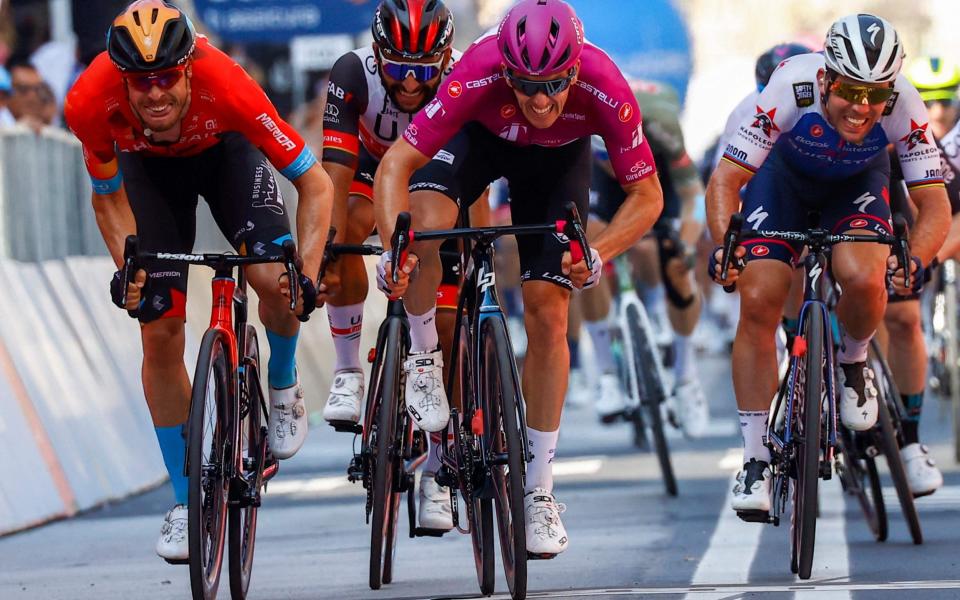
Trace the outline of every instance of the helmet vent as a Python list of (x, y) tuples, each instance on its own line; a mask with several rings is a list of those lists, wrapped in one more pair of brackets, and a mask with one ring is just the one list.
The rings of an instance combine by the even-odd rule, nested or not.
[(139, 12), (138, 11), (133, 13), (133, 18), (135, 23), (138, 27), (142, 27), (142, 24), (140, 18)]
[(551, 46), (555, 46), (556, 45), (560, 30), (560, 26), (556, 19), (552, 19), (549, 34), (548, 40)]
[(560, 57), (555, 63), (554, 66), (557, 67), (564, 64), (569, 58), (571, 53), (571, 49), (569, 45), (568, 45)]
[(151, 17), (151, 24), (155, 24), (157, 21), (159, 15), (159, 11), (156, 7), (152, 10)]

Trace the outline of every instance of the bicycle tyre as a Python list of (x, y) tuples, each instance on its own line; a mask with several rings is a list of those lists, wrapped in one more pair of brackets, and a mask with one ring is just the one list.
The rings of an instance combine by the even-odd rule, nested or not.
[[(260, 357), (256, 329), (247, 323), (245, 333), (245, 345), (240, 356), (244, 367), (241, 379), (241, 389), (245, 391), (246, 406), (241, 405), (239, 417), (239, 450), (241, 454), (241, 475), (255, 483), (260, 482), (268, 455), (266, 426), (267, 420), (266, 407), (259, 378)], [(248, 592), (254, 556), (258, 506), (253, 504), (243, 505), (239, 503), (229, 507), (228, 524), (228, 540), (229, 570), (231, 597), (235, 600), (244, 600)]]
[(822, 312), (815, 306), (807, 312), (805, 337), (807, 346), (805, 365), (805, 386), (803, 400), (799, 408), (798, 422), (804, 427), (800, 434), (803, 444), (798, 456), (797, 478), (794, 490), (794, 513), (793, 517), (795, 550), (797, 573), (800, 579), (810, 579), (814, 552), (818, 506), (819, 463), (820, 459), (820, 428), (824, 381), (823, 374), (825, 325)]
[(513, 600), (521, 600), (526, 597), (527, 583), (527, 553), (524, 511), (524, 468), (522, 438), (519, 430), (518, 405), (519, 398), (510, 348), (503, 321), (493, 317), (484, 321), (481, 331), (483, 354), (481, 385), (485, 387), (481, 399), (485, 401), (491, 424), (486, 430), (491, 436), (490, 449), (494, 455), (506, 455), (506, 464), (491, 464), (495, 488), (494, 498), (497, 511), (498, 529), (504, 573)]
[(839, 471), (840, 479), (845, 493), (855, 498), (862, 511), (868, 527), (877, 541), (885, 541), (887, 532), (885, 509), (874, 460), (860, 451), (857, 438), (853, 432), (842, 427), (837, 448), (842, 458), (842, 466)]
[(382, 569), (384, 562), (384, 541), (387, 535), (389, 503), (393, 494), (395, 466), (394, 445), (396, 434), (396, 417), (401, 381), (401, 359), (403, 342), (401, 318), (390, 318), (386, 325), (382, 344), (378, 349), (378, 354), (382, 352), (381, 370), (378, 374), (379, 380), (376, 387), (378, 397), (374, 403), (375, 414), (370, 417), (376, 428), (375, 436), (369, 457), (373, 462), (373, 501), (371, 521), (371, 543), (369, 563), (369, 585), (372, 590), (380, 589), (382, 582)]
[[(231, 463), (228, 436), (232, 428), (230, 408), (232, 391), (233, 371), (230, 362), (230, 352), (225, 335), (220, 331), (212, 329), (206, 332), (202, 340), (192, 389), (189, 422), (189, 441), (187, 449), (188, 473), (188, 522), (189, 564), (192, 595), (195, 600), (209, 600), (216, 597), (222, 568), (228, 507), (229, 479), (225, 470)], [(212, 406), (208, 393), (212, 389)], [(209, 447), (208, 456), (203, 453)]]
[(678, 496), (678, 487), (670, 456), (669, 446), (666, 438), (661, 410), (661, 406), (666, 397), (664, 383), (659, 377), (660, 369), (655, 361), (659, 360), (654, 346), (641, 325), (641, 318), (637, 304), (631, 304), (626, 307), (627, 324), (638, 385), (641, 391), (641, 408), (646, 407), (648, 412), (652, 434), (665, 489), (669, 496)]

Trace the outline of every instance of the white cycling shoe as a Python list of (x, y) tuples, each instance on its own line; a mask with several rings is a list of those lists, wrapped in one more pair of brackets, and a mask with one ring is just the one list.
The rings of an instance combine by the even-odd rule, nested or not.
[(323, 417), (327, 422), (345, 421), (357, 423), (360, 418), (365, 385), (363, 372), (355, 370), (337, 371), (323, 413)]
[(587, 383), (585, 375), (582, 369), (578, 368), (570, 369), (568, 383), (565, 399), (565, 404), (572, 407), (583, 407), (589, 405), (591, 401), (591, 392)]
[(600, 375), (598, 384), (596, 401), (595, 406), (599, 417), (602, 422), (607, 423), (613, 422), (616, 418), (622, 414), (626, 405), (626, 398), (619, 377), (615, 374), (605, 373)]
[(768, 463), (752, 458), (749, 462), (745, 463), (742, 470), (737, 474), (736, 481), (732, 491), (733, 495), (731, 506), (736, 512), (753, 512), (768, 513), (770, 509), (770, 497), (771, 473)]
[(435, 482), (435, 473), (423, 472), (420, 479), (419, 492), (418, 522), (420, 528), (438, 531), (449, 531), (454, 527), (450, 495), (450, 488), (443, 487)]
[(526, 523), (526, 543), (528, 553), (540, 556), (542, 558), (549, 558), (564, 551), (568, 545), (568, 537), (559, 515), (565, 511), (565, 505), (556, 502), (554, 495), (549, 491), (543, 488), (535, 488), (524, 496), (524, 511)]
[(449, 419), (449, 406), (444, 387), (442, 367), (443, 363), (441, 350), (438, 349), (432, 352), (411, 353), (403, 365), (406, 376), (406, 406), (408, 412), (419, 429), (428, 432), (438, 432), (445, 428)]
[(909, 487), (914, 497), (919, 497), (932, 494), (943, 485), (943, 477), (934, 460), (924, 445), (917, 443), (905, 445), (900, 451), (905, 467)]
[(674, 392), (680, 411), (680, 423), (685, 434), (691, 438), (699, 438), (704, 435), (709, 423), (709, 408), (699, 380), (695, 377), (678, 383)]
[(181, 564), (189, 561), (188, 526), (188, 510), (186, 504), (177, 504), (166, 513), (160, 536), (156, 544), (156, 552), (160, 557), (173, 564)]
[(872, 369), (863, 362), (849, 364), (840, 363), (838, 371), (841, 392), (840, 415), (843, 425), (854, 431), (866, 431), (876, 424), (878, 416), (878, 393), (875, 382), (875, 375)]
[(270, 408), (268, 429), (269, 433), (268, 441), (271, 453), (278, 459), (284, 459), (292, 457), (302, 446), (306, 438), (308, 427), (302, 389), (298, 377), (296, 383), (292, 386), (280, 389), (269, 387)]

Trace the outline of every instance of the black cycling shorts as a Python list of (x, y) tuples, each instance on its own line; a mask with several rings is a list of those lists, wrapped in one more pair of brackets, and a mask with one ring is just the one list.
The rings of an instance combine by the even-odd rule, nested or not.
[[(270, 166), (264, 155), (239, 133), (227, 132), (218, 144), (192, 157), (153, 157), (124, 152), (117, 154), (126, 192), (136, 221), (141, 250), (156, 252), (190, 253), (195, 245), (197, 196), (204, 197), (218, 226), (235, 250), (242, 255), (280, 254), (282, 242), (290, 237), (290, 227), (286, 209)], [(148, 263), (144, 266), (148, 273), (144, 302), (140, 310), (140, 321), (146, 323), (162, 318), (185, 318), (188, 266)]]
[[(498, 137), (476, 122), (470, 122), (431, 160), (411, 178), (410, 191), (429, 190), (440, 192), (459, 204), (465, 211), (491, 183), (501, 177), (506, 178), (509, 186), (511, 218), (514, 225), (535, 224), (552, 222), (566, 217), (565, 204), (570, 201), (575, 202), (581, 215), (588, 214), (591, 150), (589, 137), (559, 147), (517, 146)], [(568, 242), (563, 235), (528, 235), (517, 237), (522, 281), (535, 280), (547, 281), (571, 289), (571, 280), (561, 272), (562, 253), (568, 250)]]
[[(619, 182), (611, 176), (593, 160), (591, 170), (590, 213), (608, 224), (622, 205), (626, 198), (626, 194)], [(674, 188), (666, 163), (655, 155), (657, 175), (660, 180), (664, 198), (663, 209), (656, 224), (662, 227), (672, 226), (681, 216), (681, 200)]]

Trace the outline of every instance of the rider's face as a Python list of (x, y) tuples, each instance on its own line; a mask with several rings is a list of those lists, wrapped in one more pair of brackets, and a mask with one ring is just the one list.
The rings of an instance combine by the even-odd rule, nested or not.
[[(552, 96), (540, 91), (531, 96), (527, 95), (507, 77), (507, 83), (512, 87), (519, 107), (523, 115), (532, 126), (538, 129), (545, 129), (551, 127), (559, 118), (562, 113), (571, 90), (576, 83), (578, 77), (574, 75), (570, 83), (560, 92)], [(529, 81), (547, 81), (559, 79), (561, 77), (555, 74), (544, 76), (527, 76), (523, 78)]]
[(860, 144), (882, 115), (886, 105), (886, 99), (871, 103), (870, 98), (863, 96), (857, 101), (853, 101), (843, 98), (836, 88), (838, 86), (853, 86), (857, 88), (891, 88), (888, 83), (866, 84), (840, 75), (831, 82), (821, 70), (818, 78), (822, 97), (826, 92), (826, 86), (830, 84), (832, 88), (824, 108), (825, 115), (828, 121), (846, 142)]
[[(439, 84), (441, 76), (449, 61), (450, 51), (446, 50), (440, 57), (430, 56), (419, 59), (405, 59), (376, 53), (385, 85), (389, 94), (401, 111), (409, 113), (415, 112), (425, 105), (434, 95)], [(399, 79), (391, 77), (383, 67), (383, 60), (389, 60), (414, 65), (438, 65), (436, 75), (429, 79), (423, 81), (416, 79), (412, 70), (409, 70), (405, 78)]]
[(192, 75), (190, 65), (180, 69), (180, 76), (176, 77), (176, 69), (146, 76), (132, 75), (124, 78), (131, 107), (143, 123), (144, 127), (158, 133), (168, 131), (178, 124), (189, 103), (190, 90), (189, 81)]

